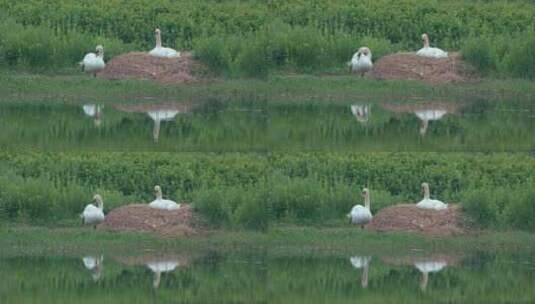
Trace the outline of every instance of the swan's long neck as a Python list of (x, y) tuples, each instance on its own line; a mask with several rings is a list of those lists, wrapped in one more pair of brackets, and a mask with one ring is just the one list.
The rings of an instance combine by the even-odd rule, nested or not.
[(162, 198), (162, 194), (161, 190), (157, 190), (156, 193), (156, 199), (157, 199), (161, 200)]
[(363, 271), (361, 279), (361, 285), (363, 288), (367, 288), (368, 286), (368, 278), (369, 266), (367, 265), (365, 265), (363, 269)]
[(419, 131), (422, 136), (426, 134), (428, 128), (429, 122), (427, 119), (421, 121), (421, 125)]
[[(155, 143), (157, 143), (159, 139), (159, 135), (160, 131), (161, 121), (158, 119), (154, 121), (153, 134), (153, 138)], [(161, 193), (160, 194), (161, 196)]]
[(101, 209), (102, 211), (103, 209), (103, 203), (102, 199), (98, 198), (96, 200), (97, 208)]
[(424, 187), (424, 199), (430, 199), (430, 192), (429, 187), (430, 186), (426, 185)]
[(420, 283), (420, 287), (422, 291), (425, 291), (426, 289), (427, 288), (429, 275), (428, 272), (424, 272), (423, 271), (422, 276)]
[(161, 36), (161, 32), (157, 31), (159, 32), (156, 32), (156, 47), (161, 48), (162, 46)]
[(159, 271), (154, 273), (153, 286), (155, 289), (159, 288), (161, 277), (161, 271), (160, 273)]
[(429, 38), (427, 37), (423, 39), (423, 44), (424, 48), (429, 48), (430, 46), (429, 42)]
[(364, 198), (365, 208), (370, 209), (370, 197), (369, 192), (366, 192)]

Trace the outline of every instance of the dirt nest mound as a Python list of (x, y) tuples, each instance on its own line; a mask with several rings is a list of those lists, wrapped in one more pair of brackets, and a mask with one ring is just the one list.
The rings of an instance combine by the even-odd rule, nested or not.
[(193, 58), (192, 54), (188, 52), (181, 52), (180, 57), (174, 58), (160, 58), (151, 56), (143, 52), (131, 52), (114, 57), (106, 64), (106, 68), (102, 71), (98, 73), (98, 76), (108, 79), (147, 79), (156, 81), (164, 84), (183, 83), (195, 82), (199, 80), (194, 74), (202, 69), (202, 64)]
[(467, 233), (469, 225), (461, 210), (460, 206), (456, 205), (449, 205), (447, 210), (429, 210), (417, 208), (415, 204), (404, 204), (386, 208), (381, 210), (366, 227), (366, 229), (384, 232), (396, 231), (415, 232), (432, 235), (457, 235)]
[(133, 204), (120, 207), (113, 210), (107, 215), (105, 221), (98, 226), (98, 229), (114, 231), (125, 231), (148, 232), (166, 236), (172, 236), (183, 235), (188, 236), (200, 234), (202, 230), (202, 226), (199, 217), (195, 215), (191, 207), (187, 204), (181, 204), (180, 209), (170, 211), (151, 208), (146, 204)]
[(374, 64), (374, 68), (370, 73), (372, 77), (387, 80), (417, 80), (431, 84), (452, 82), (456, 83), (463, 82), (473, 82), (477, 80), (474, 71), (469, 65), (462, 61), (460, 53), (450, 53), (448, 58), (435, 59), (418, 56), (414, 53), (395, 53), (397, 54), (388, 55), (381, 58)]

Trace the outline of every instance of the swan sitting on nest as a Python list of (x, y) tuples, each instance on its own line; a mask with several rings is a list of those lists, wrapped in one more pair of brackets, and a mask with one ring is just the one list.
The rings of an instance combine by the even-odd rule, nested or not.
[(350, 71), (354, 73), (358, 73), (362, 76), (373, 68), (372, 57), (371, 50), (367, 47), (361, 47), (353, 56), (351, 60), (348, 64)]
[(156, 44), (155, 48), (150, 51), (149, 50), (149, 55), (156, 57), (165, 58), (170, 58), (179, 57), (181, 53), (171, 48), (162, 47), (161, 35), (161, 31), (158, 27), (155, 31), (155, 34)]
[(86, 54), (82, 61), (79, 63), (82, 67), (84, 72), (92, 73), (94, 77), (96, 77), (96, 73), (104, 69), (106, 65), (104, 61), (104, 50), (102, 45), (98, 45), (96, 48), (96, 54), (94, 53), (90, 53)]
[(429, 184), (427, 183), (422, 183), (422, 191), (424, 195), (424, 198), (418, 203), (416, 205), (418, 208), (436, 210), (442, 210), (447, 209), (447, 204), (444, 203), (438, 200), (430, 199), (430, 195)]
[(347, 216), (352, 224), (359, 225), (364, 229), (364, 225), (371, 221), (373, 217), (370, 210), (370, 197), (368, 188), (363, 188), (362, 194), (364, 198), (365, 204), (364, 206), (360, 205), (356, 205), (352, 208), (350, 213)]
[(103, 202), (102, 198), (98, 193), (92, 198), (97, 205), (89, 204), (85, 207), (83, 212), (80, 216), (82, 219), (84, 224), (93, 225), (96, 229), (96, 225), (104, 221), (105, 218), (103, 210)]
[(429, 38), (428, 36), (425, 32), (422, 36), (423, 44), (423, 48), (419, 50), (415, 53), (419, 56), (438, 59), (439, 58), (446, 58), (448, 57), (448, 53), (438, 48), (436, 48), (430, 47)]
[(180, 204), (178, 204), (175, 202), (171, 200), (163, 199), (162, 196), (162, 191), (160, 187), (161, 186), (156, 185), (154, 189), (155, 191), (156, 199), (149, 204), (149, 207), (157, 209), (168, 210), (176, 210), (180, 208)]

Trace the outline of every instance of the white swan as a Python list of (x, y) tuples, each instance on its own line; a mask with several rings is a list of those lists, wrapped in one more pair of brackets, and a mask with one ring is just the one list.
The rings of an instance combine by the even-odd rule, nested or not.
[(103, 202), (102, 198), (98, 193), (92, 198), (96, 204), (96, 206), (93, 204), (88, 204), (84, 209), (83, 213), (80, 215), (82, 219), (84, 224), (93, 225), (96, 229), (96, 225), (101, 222), (104, 221), (105, 217), (103, 210)]
[(172, 121), (175, 117), (181, 111), (175, 110), (168, 110), (162, 109), (164, 110), (155, 110), (147, 112), (147, 113), (151, 118), (154, 122), (153, 133), (153, 138), (155, 142), (158, 142), (159, 138), (160, 128), (162, 120), (163, 121)]
[(102, 119), (101, 121), (102, 113), (102, 106), (97, 104), (98, 105), (92, 104), (84, 104), (83, 106), (83, 110), (85, 115), (93, 118), (95, 127), (99, 127), (101, 125)]
[(423, 48), (419, 50), (415, 53), (419, 56), (438, 59), (439, 58), (446, 58), (448, 57), (448, 53), (438, 48), (436, 48), (430, 47), (428, 34), (424, 33), (423, 35), (422, 33)]
[(372, 258), (371, 256), (352, 256), (354, 257), (350, 257), (350, 261), (353, 267), (357, 269), (363, 269), (361, 280), (361, 285), (363, 288), (367, 288), (368, 284), (368, 278), (369, 264)]
[(362, 76), (373, 68), (372, 57), (371, 50), (367, 47), (361, 47), (353, 56), (351, 60), (348, 64), (350, 71), (354, 73), (358, 73)]
[(365, 187), (362, 192), (364, 198), (365, 206), (357, 205), (353, 206), (350, 212), (347, 216), (352, 224), (359, 225), (364, 229), (364, 225), (371, 221), (373, 217), (370, 210), (370, 199), (369, 190)]
[(442, 119), (442, 117), (448, 113), (448, 111), (444, 109), (433, 109), (429, 108), (431, 109), (422, 109), (414, 111), (414, 114), (421, 120), (420, 133), (422, 136), (426, 134), (428, 128), (429, 122), (430, 121), (434, 121)]
[(428, 279), (429, 273), (435, 272), (439, 272), (440, 271), (447, 266), (447, 262), (443, 260), (428, 260), (430, 261), (417, 262), (413, 265), (422, 273), (422, 277), (420, 282), (420, 286), (421, 290), (426, 290), (428, 283)]
[(157, 209), (168, 210), (176, 210), (180, 208), (180, 204), (178, 204), (175, 202), (171, 200), (163, 199), (162, 196), (162, 191), (160, 187), (161, 186), (156, 185), (154, 189), (155, 191), (156, 199), (149, 204), (149, 207)]
[(94, 281), (98, 281), (99, 280), (101, 276), (102, 268), (103, 257), (102, 255), (98, 257), (89, 256), (85, 256), (82, 258), (84, 265), (85, 268), (91, 271), (91, 275)]
[(94, 77), (96, 77), (96, 73), (104, 69), (106, 65), (104, 61), (104, 50), (102, 45), (98, 45), (96, 48), (96, 54), (94, 53), (90, 53), (86, 54), (82, 61), (79, 63), (82, 67), (84, 72), (92, 73)]
[(364, 123), (368, 122), (370, 114), (371, 114), (369, 105), (365, 105), (355, 104), (351, 106), (351, 112), (360, 123)]
[(421, 185), (424, 198), (418, 203), (416, 205), (418, 208), (436, 210), (442, 210), (447, 209), (447, 204), (444, 203), (438, 200), (430, 199), (430, 195), (429, 184), (427, 183), (422, 183), (422, 185)]
[(161, 35), (161, 31), (157, 28), (155, 31), (155, 34), (156, 44), (155, 48), (150, 51), (149, 50), (149, 55), (156, 57), (165, 58), (170, 58), (179, 57), (181, 53), (171, 48), (162, 47)]
[(153, 286), (156, 290), (158, 288), (160, 284), (161, 274), (163, 272), (171, 272), (175, 270), (179, 265), (179, 262), (175, 261), (161, 261), (157, 262), (148, 262), (147, 267), (154, 273)]

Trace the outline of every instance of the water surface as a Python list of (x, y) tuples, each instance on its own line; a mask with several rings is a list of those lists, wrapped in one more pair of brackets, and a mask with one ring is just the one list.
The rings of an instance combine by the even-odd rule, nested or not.
[(8, 149), (57, 150), (154, 151), (313, 151), (321, 150), (340, 151), (535, 151), (535, 104), (522, 100), (487, 101), (483, 100), (446, 101), (413, 99), (409, 100), (377, 101), (335, 104), (312, 103), (314, 104), (222, 102), (215, 101), (188, 103), (153, 102), (141, 104), (79, 104), (75, 102), (51, 103), (0, 103), (0, 145)]
[(81, 256), (41, 256), (35, 257), (19, 256), (0, 259), (0, 293), (4, 303), (147, 303), (152, 302), (173, 303), (448, 303), (531, 303), (535, 298), (535, 291), (532, 287), (535, 277), (535, 255), (521, 256), (509, 253), (489, 253), (477, 252), (470, 255), (420, 254), (412, 256), (372, 255), (355, 254), (346, 256), (318, 255), (311, 253), (296, 256), (290, 255), (273, 256), (268, 252), (220, 254), (214, 251), (192, 256), (178, 253), (161, 255), (119, 256), (91, 253)]

